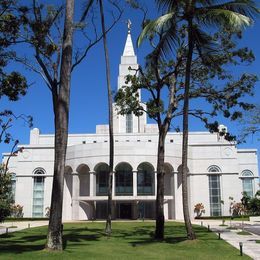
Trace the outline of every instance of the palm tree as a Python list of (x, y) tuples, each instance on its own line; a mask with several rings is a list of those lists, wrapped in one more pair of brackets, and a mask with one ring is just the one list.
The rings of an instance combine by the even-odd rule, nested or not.
[[(114, 157), (114, 146), (113, 123), (113, 109), (112, 104), (113, 100), (111, 84), (110, 75), (110, 67), (108, 50), (107, 45), (107, 36), (106, 38), (107, 32), (105, 26), (105, 18), (103, 4), (103, 0), (98, 0), (100, 11), (101, 25), (102, 29), (103, 41), (104, 50), (105, 54), (106, 72), (107, 89), (108, 99), (109, 122), (109, 167), (108, 188), (108, 192), (107, 211), (108, 209), (107, 215), (107, 219), (106, 223), (105, 232), (109, 235), (111, 234), (112, 230), (111, 224), (112, 214), (112, 187), (113, 179)], [(84, 20), (88, 12), (88, 11), (93, 4), (95, 0), (89, 0), (86, 6), (83, 14), (81, 20)]]
[[(188, 134), (189, 98), (191, 74), (191, 68), (194, 50), (196, 48), (201, 54), (201, 50), (211, 44), (211, 39), (207, 32), (203, 31), (203, 27), (210, 27), (214, 26), (218, 28), (222, 28), (226, 26), (236, 31), (248, 26), (252, 23), (252, 17), (259, 13), (255, 2), (251, 0), (237, 0), (228, 2), (213, 0), (184, 0), (180, 1), (174, 0), (156, 0), (159, 9), (163, 9), (167, 13), (154, 21), (150, 22), (144, 29), (139, 38), (138, 44), (140, 45), (144, 38), (149, 36), (153, 31), (159, 31), (168, 27), (168, 31), (173, 31), (166, 36), (171, 44), (176, 38), (176, 32), (170, 25), (173, 20), (180, 23), (185, 24), (188, 35), (187, 36), (187, 50), (185, 74), (185, 87), (184, 94), (183, 117), (183, 131), (182, 154), (182, 187), (183, 211), (187, 234), (188, 239), (195, 239), (196, 237), (191, 225), (189, 213), (188, 196), (187, 177), (188, 169), (187, 165), (188, 147)], [(161, 53), (164, 54), (167, 49), (163, 49), (163, 44)]]
[(112, 230), (111, 226), (112, 212), (112, 187), (113, 179), (114, 157), (114, 145), (113, 124), (113, 109), (112, 104), (113, 100), (112, 93), (110, 75), (110, 67), (107, 43), (105, 24), (105, 19), (103, 7), (103, 0), (99, 0), (100, 10), (102, 28), (103, 40), (104, 49), (105, 55), (106, 69), (107, 91), (108, 95), (109, 117), (109, 171), (108, 192), (108, 198), (107, 207), (108, 211), (107, 214), (107, 218), (105, 232), (110, 235)]

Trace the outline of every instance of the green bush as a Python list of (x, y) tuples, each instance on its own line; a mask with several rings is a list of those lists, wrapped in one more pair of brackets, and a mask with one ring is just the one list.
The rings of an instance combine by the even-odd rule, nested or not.
[(0, 165), (0, 222), (3, 222), (6, 217), (9, 216), (10, 216), (13, 202), (12, 188), (11, 185), (11, 174), (7, 173), (5, 173), (5, 169), (3, 165)]
[(260, 215), (260, 191), (258, 191), (253, 198), (250, 199), (248, 205), (248, 210), (252, 213), (250, 214), (256, 215)]

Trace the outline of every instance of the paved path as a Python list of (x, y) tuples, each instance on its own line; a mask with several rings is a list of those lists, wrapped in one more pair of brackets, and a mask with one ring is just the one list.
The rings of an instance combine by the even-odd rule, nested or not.
[(260, 224), (253, 224), (251, 225), (245, 225), (245, 228), (244, 229), (255, 234), (260, 236)]
[[(227, 229), (227, 226), (223, 227), (224, 226), (219, 226), (223, 223), (222, 222), (221, 220), (203, 220), (203, 226), (209, 227), (207, 226), (209, 225), (211, 230), (217, 233), (220, 233), (221, 238), (225, 240), (230, 244), (235, 247), (235, 248), (240, 249), (239, 244), (241, 241), (243, 244), (243, 253), (244, 253), (256, 260), (260, 260), (260, 244), (256, 243), (256, 239), (260, 241), (260, 235), (255, 234), (249, 235), (238, 235), (237, 232), (241, 231), (242, 225), (241, 226), (241, 221), (233, 221), (232, 220), (231, 225), (236, 227), (239, 229), (235, 230), (231, 230)], [(249, 232), (250, 226), (252, 230), (253, 228), (255, 223), (246, 221), (244, 226), (244, 230), (248, 230)], [(196, 220), (192, 223), (195, 224), (201, 225), (201, 221)], [(229, 221), (226, 221), (225, 224), (230, 225)]]
[[(20, 222), (10, 222), (0, 223), (0, 235), (6, 233), (6, 228), (8, 228), (8, 231), (9, 233), (25, 229), (29, 227), (37, 227), (41, 226), (48, 225), (48, 221), (22, 221)], [(16, 228), (12, 228), (13, 225)]]
[[(220, 220), (195, 220), (191, 223), (199, 225), (203, 224), (203, 226), (208, 227), (209, 224), (211, 230), (217, 233), (221, 233), (221, 239), (225, 240), (230, 244), (238, 249), (239, 249), (239, 242), (243, 242), (243, 252), (249, 256), (256, 260), (260, 260), (260, 245), (254, 241), (259, 240), (260, 242), (260, 235), (255, 234), (249, 235), (239, 235), (236, 233), (242, 230), (230, 230), (225, 227), (219, 226), (223, 222)], [(18, 231), (30, 227), (36, 227), (41, 226), (48, 225), (48, 221), (25, 221), (23, 222), (8, 222), (0, 224), (0, 234), (6, 233), (6, 227), (17, 226), (17, 228), (9, 228), (8, 231), (11, 232)], [(244, 230), (258, 232), (260, 231), (260, 227), (259, 223), (250, 222), (246, 222)], [(237, 226), (239, 229), (241, 226), (241, 222), (232, 221), (232, 225)], [(229, 225), (229, 220), (225, 224)]]

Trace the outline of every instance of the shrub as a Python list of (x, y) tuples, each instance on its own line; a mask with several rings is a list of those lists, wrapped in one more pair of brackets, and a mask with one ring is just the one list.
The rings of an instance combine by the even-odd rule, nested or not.
[(204, 205), (201, 203), (197, 203), (194, 207), (194, 212), (196, 215), (195, 219), (196, 218), (200, 218), (201, 217), (203, 213), (205, 213)]
[(248, 205), (248, 210), (252, 213), (250, 214), (256, 215), (260, 215), (260, 191), (257, 191), (257, 192), (254, 197), (250, 199)]
[(49, 218), (50, 216), (50, 207), (46, 207), (45, 210), (45, 217)]
[(17, 205), (13, 204), (11, 208), (11, 216), (15, 218), (23, 218), (23, 206), (22, 206), (18, 204)]
[(4, 165), (0, 165), (0, 222), (3, 222), (5, 218), (11, 214), (11, 206), (13, 202), (12, 188), (11, 185), (11, 174), (7, 173), (5, 173), (5, 169)]

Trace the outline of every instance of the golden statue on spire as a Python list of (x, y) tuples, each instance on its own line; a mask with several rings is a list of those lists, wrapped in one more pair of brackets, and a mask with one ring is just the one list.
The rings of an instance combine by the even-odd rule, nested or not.
[(131, 30), (132, 23), (130, 19), (127, 20), (128, 34), (130, 34)]

